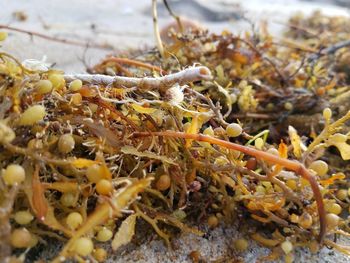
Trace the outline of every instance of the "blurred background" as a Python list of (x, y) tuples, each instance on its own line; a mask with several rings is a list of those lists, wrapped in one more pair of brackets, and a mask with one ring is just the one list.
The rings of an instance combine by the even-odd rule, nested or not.
[[(23, 60), (28, 58), (41, 59), (46, 55), (48, 63), (56, 63), (57, 67), (67, 71), (84, 72), (86, 67), (83, 62), (89, 65), (93, 65), (106, 55), (120, 53), (129, 48), (145, 48), (154, 46), (154, 39), (152, 21), (151, 0), (140, 0), (134, 1), (124, 0), (28, 0), (0, 0), (0, 24), (60, 38), (86, 43), (104, 45), (109, 46), (109, 50), (103, 49), (89, 48), (50, 41), (26, 34), (10, 31), (8, 40), (3, 45), (4, 50)], [(168, 0), (170, 6), (175, 13), (196, 21), (210, 30), (218, 33), (226, 29), (240, 34), (246, 30), (251, 30), (252, 23), (258, 26), (263, 21), (267, 21), (270, 32), (274, 35), (278, 35), (285, 27), (284, 25), (291, 15), (297, 12), (308, 14), (318, 9), (328, 15), (349, 15), (350, 0), (263, 0)], [(158, 12), (160, 29), (173, 21), (165, 7), (162, 0), (158, 0)]]

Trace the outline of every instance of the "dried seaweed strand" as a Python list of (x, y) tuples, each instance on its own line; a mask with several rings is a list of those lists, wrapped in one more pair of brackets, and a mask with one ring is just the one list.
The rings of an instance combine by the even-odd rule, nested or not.
[(156, 71), (162, 74), (166, 74), (168, 73), (164, 70), (156, 66), (150, 64), (135, 60), (126, 58), (113, 57), (109, 57), (105, 59), (100, 65), (102, 64), (102, 65), (106, 64), (110, 62), (115, 62), (117, 63), (131, 65), (139, 67), (148, 69), (154, 71)]
[(24, 33), (30, 35), (31, 37), (34, 36), (48, 40), (65, 44), (74, 45), (83, 47), (87, 47), (99, 49), (109, 50), (113, 50), (113, 47), (112, 47), (108, 45), (103, 45), (90, 43), (86, 43), (77, 41), (54, 37), (32, 31), (22, 29), (10, 26), (4, 25), (0, 25), (0, 29), (5, 29), (18, 32), (20, 33)]
[(322, 195), (320, 189), (316, 180), (314, 176), (306, 169), (304, 165), (299, 162), (281, 158), (278, 156), (265, 152), (252, 148), (222, 140), (201, 134), (189, 134), (181, 132), (169, 131), (162, 132), (139, 132), (132, 134), (136, 137), (159, 136), (178, 138), (190, 139), (203, 142), (206, 142), (222, 146), (230, 149), (239, 151), (243, 153), (271, 163), (281, 165), (287, 169), (295, 172), (301, 176), (309, 182), (313, 192), (317, 204), (318, 212), (320, 223), (320, 230), (318, 240), (321, 244), (323, 242), (326, 232), (326, 214), (323, 201)]
[(234, 168), (242, 173), (245, 173), (255, 178), (260, 181), (269, 181), (274, 184), (278, 185), (284, 192), (290, 200), (296, 203), (301, 207), (302, 207), (302, 204), (300, 200), (296, 194), (289, 188), (286, 186), (284, 182), (275, 177), (264, 176), (257, 173), (245, 167), (239, 166), (237, 166)]
[(180, 30), (180, 32), (183, 32), (184, 28), (183, 30), (183, 25), (182, 25), (180, 17), (174, 13), (170, 7), (170, 5), (169, 5), (167, 0), (163, 0), (163, 2), (170, 15), (175, 19)]
[(158, 23), (157, 6), (157, 0), (152, 0), (152, 8), (153, 22), (154, 32), (156, 40), (157, 47), (159, 52), (161, 56), (162, 57), (164, 58), (165, 53), (164, 49), (160, 35)]
[(323, 56), (332, 54), (336, 52), (337, 51), (342, 48), (349, 47), (350, 45), (350, 40), (344, 40), (346, 41), (342, 41), (328, 47), (320, 50), (319, 52), (308, 57), (308, 62), (312, 62)]
[(252, 43), (244, 39), (240, 38), (235, 38), (235, 39), (244, 43), (249, 47), (260, 57), (264, 60), (266, 61), (272, 66), (275, 71), (279, 76), (281, 80), (281, 84), (285, 84), (287, 80), (285, 76), (283, 74), (279, 69), (275, 63), (268, 57), (260, 52)]

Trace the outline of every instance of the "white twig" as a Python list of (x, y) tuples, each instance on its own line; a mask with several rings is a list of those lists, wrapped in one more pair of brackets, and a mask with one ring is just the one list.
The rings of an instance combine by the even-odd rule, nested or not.
[(135, 77), (110, 76), (97, 74), (73, 74), (64, 76), (66, 81), (70, 82), (76, 79), (79, 79), (85, 83), (91, 84), (104, 85), (108, 85), (121, 86), (127, 88), (138, 87), (139, 89), (143, 89), (147, 90), (169, 88), (176, 84), (183, 85), (191, 82), (203, 80), (209, 80), (213, 78), (210, 71), (207, 67), (199, 66), (185, 69), (176, 73), (154, 78), (150, 77), (137, 78)]

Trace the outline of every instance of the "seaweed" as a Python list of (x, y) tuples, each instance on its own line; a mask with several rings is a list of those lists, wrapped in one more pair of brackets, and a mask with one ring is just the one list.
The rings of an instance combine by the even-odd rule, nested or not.
[[(108, 241), (115, 251), (134, 240), (140, 221), (145, 221), (170, 248), (175, 233), (182, 232), (204, 235), (210, 230), (201, 226), (206, 222), (211, 229), (222, 223), (230, 224), (243, 217), (248, 219), (241, 223), (254, 227), (246, 236), (263, 246), (271, 248), (271, 254), (261, 260), (272, 260), (284, 256), (287, 261), (293, 258), (293, 250), (301, 246), (308, 247), (314, 254), (325, 245), (349, 255), (350, 248), (331, 240), (334, 235), (349, 236), (349, 181), (349, 104), (345, 103), (349, 97), (349, 72), (345, 62), (349, 52), (349, 44), (338, 32), (347, 33), (347, 19), (335, 23), (318, 13), (308, 18), (292, 17), (285, 38), (277, 41), (264, 29), (240, 36), (226, 31), (217, 35), (195, 27), (185, 33), (181, 19), (169, 11), (179, 24), (179, 31), (169, 27), (166, 33), (171, 42), (162, 41), (156, 22), (155, 25), (159, 52), (131, 51), (126, 57), (112, 55), (90, 68), (88, 74), (68, 74), (39, 61), (21, 62), (5, 52), (0, 53), (0, 179), (1, 261), (19, 256), (22, 260), (30, 250), (44, 244), (47, 237), (63, 242), (63, 249), (52, 261), (57, 262), (67, 259), (104, 261), (108, 255), (99, 243)], [(235, 249), (242, 253), (247, 247), (246, 238), (235, 241)], [(193, 251), (191, 258), (198, 261), (201, 255)], [(202, 223), (198, 229), (193, 222)]]

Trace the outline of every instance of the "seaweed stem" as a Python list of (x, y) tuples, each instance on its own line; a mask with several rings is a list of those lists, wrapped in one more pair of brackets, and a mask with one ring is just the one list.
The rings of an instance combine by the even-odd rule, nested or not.
[(100, 65), (106, 64), (109, 62), (114, 62), (120, 64), (124, 64), (131, 65), (139, 67), (148, 69), (154, 71), (156, 71), (162, 74), (166, 74), (168, 73), (164, 70), (156, 66), (146, 63), (139, 61), (126, 58), (113, 57), (113, 56), (105, 59)]
[(152, 0), (152, 8), (153, 22), (154, 32), (156, 40), (157, 47), (160, 54), (163, 59), (164, 57), (164, 49), (160, 35), (158, 24), (157, 6), (157, 0)]
[(113, 50), (113, 47), (106, 45), (87, 43), (71, 40), (64, 39), (46, 35), (44, 34), (18, 28), (10, 26), (4, 25), (0, 25), (0, 29), (5, 29), (16, 32), (28, 34), (30, 37), (34, 36), (48, 40), (65, 44), (87, 47), (99, 49), (109, 50)]
[(322, 195), (319, 187), (317, 182), (315, 178), (307, 169), (303, 164), (297, 161), (285, 159), (275, 155), (252, 148), (238, 144), (226, 141), (201, 134), (190, 134), (181, 132), (169, 131), (165, 131), (161, 132), (136, 132), (132, 135), (135, 137), (160, 136), (176, 138), (192, 139), (193, 140), (219, 145), (226, 148), (239, 151), (243, 153), (265, 161), (271, 163), (280, 165), (284, 167), (289, 170), (293, 171), (298, 174), (309, 182), (314, 195), (317, 206), (320, 224), (320, 229), (318, 239), (319, 243), (323, 242), (326, 232), (326, 214), (323, 201)]
[(350, 45), (350, 40), (346, 40), (334, 44), (326, 48), (321, 49), (318, 53), (310, 55), (308, 58), (308, 62), (311, 62), (318, 59), (319, 58), (326, 55), (333, 54), (337, 51), (342, 48), (349, 47)]
[(183, 25), (182, 25), (180, 17), (173, 12), (169, 5), (167, 0), (163, 0), (163, 2), (170, 15), (175, 19), (179, 28), (181, 33), (184, 31)]
[(245, 167), (239, 166), (235, 166), (235, 169), (241, 172), (242, 173), (246, 173), (251, 176), (260, 181), (269, 181), (274, 184), (278, 185), (284, 192), (290, 200), (296, 203), (300, 206), (302, 206), (301, 202), (296, 194), (282, 181), (275, 177), (261, 175)]

